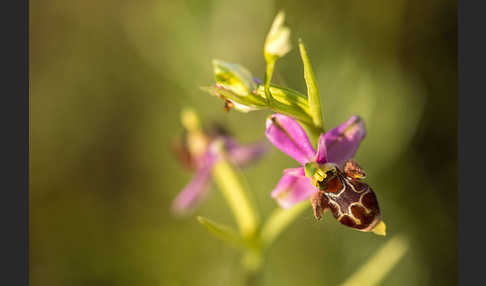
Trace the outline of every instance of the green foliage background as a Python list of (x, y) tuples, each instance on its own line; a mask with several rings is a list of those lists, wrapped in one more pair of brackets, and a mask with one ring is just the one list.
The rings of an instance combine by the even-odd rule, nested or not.
[[(287, 231), (271, 250), (264, 276), (265, 285), (337, 285), (350, 275), (393, 235), (405, 234), (410, 242), (410, 251), (383, 281), (382, 285), (455, 285), (457, 273), (457, 3), (453, 1), (378, 1), (336, 0), (314, 1), (112, 1), (30, 1), (31, 152), (30, 161), (30, 270), (32, 285), (241, 285), (240, 255), (207, 233), (194, 217), (175, 219), (169, 211), (171, 201), (192, 176), (179, 166), (170, 148), (182, 131), (178, 113), (185, 106), (194, 106), (205, 122), (222, 121), (243, 143), (263, 139), (266, 111), (244, 114), (233, 111), (225, 114), (222, 101), (199, 90), (199, 86), (213, 83), (211, 59), (218, 58), (244, 65), (260, 78), (264, 75), (263, 41), (277, 10), (285, 10), (294, 49), (277, 63), (274, 81), (305, 93), (306, 89), (297, 44), (298, 36), (303, 39), (313, 65), (321, 95), (325, 127), (329, 128), (358, 113), (365, 119), (368, 133), (356, 157), (368, 174), (368, 181), (377, 193), (388, 230), (388, 238), (359, 232), (341, 226), (327, 213), (322, 222), (316, 223), (310, 211), (304, 213)], [(263, 214), (268, 214), (276, 205), (269, 195), (285, 168), (297, 166), (295, 162), (274, 148), (263, 161), (244, 170)], [(232, 225), (233, 219), (219, 192), (213, 187), (212, 195), (196, 213)]]

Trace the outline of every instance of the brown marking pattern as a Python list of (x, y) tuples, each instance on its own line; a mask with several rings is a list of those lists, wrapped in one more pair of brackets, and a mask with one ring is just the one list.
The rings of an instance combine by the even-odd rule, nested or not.
[(362, 199), (362, 203), (365, 207), (370, 209), (377, 208), (378, 208), (378, 203), (375, 195), (374, 192), (369, 192), (364, 195)]
[(354, 219), (348, 215), (343, 215), (337, 220), (342, 224), (351, 227), (356, 227), (356, 223)]
[(349, 180), (348, 183), (353, 187), (356, 192), (361, 193), (367, 190), (369, 187), (368, 185), (359, 181), (355, 179), (356, 180)]
[(321, 191), (326, 197), (328, 201), (327, 203), (333, 215), (341, 224), (363, 231), (368, 231), (374, 228), (380, 220), (380, 211), (376, 197), (372, 189), (365, 183), (361, 182), (357, 179), (348, 176), (338, 169), (337, 176), (330, 181), (326, 182), (325, 186), (320, 186)]
[(330, 193), (337, 193), (343, 190), (343, 183), (339, 176), (337, 176), (332, 179), (326, 182), (324, 188), (326, 189), (323, 191)]

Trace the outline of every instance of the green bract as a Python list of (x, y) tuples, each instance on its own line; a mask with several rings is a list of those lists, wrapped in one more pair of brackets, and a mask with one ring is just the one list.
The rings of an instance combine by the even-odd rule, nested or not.
[(290, 29), (284, 25), (285, 16), (284, 12), (279, 12), (273, 22), (264, 44), (264, 56), (266, 63), (264, 84), (258, 84), (250, 71), (241, 65), (220, 60), (213, 60), (213, 69), (216, 81), (216, 85), (208, 87), (202, 87), (202, 89), (224, 100), (226, 110), (233, 108), (242, 112), (265, 109), (293, 117), (302, 123), (314, 134), (320, 134), (323, 130), (323, 123), (320, 102), (320, 98), (312, 68), (303, 44), (299, 42), (299, 47), (304, 67), (304, 75), (307, 87), (307, 96), (297, 91), (276, 85), (271, 82), (276, 61), (290, 51), (291, 47), (289, 40), (290, 34)]
[(323, 128), (321, 106), (320, 101), (320, 97), (317, 86), (314, 73), (309, 59), (305, 48), (301, 40), (299, 40), (299, 47), (302, 60), (304, 67), (304, 77), (306, 82), (307, 88), (309, 107), (311, 116), (313, 120), (313, 124), (318, 127)]
[[(227, 84), (222, 84), (218, 81), (215, 86), (205, 87), (201, 87), (201, 89), (223, 99), (223, 100), (231, 102), (237, 110), (245, 112), (262, 109), (269, 109), (275, 112), (287, 115), (293, 117), (308, 127), (313, 131), (317, 132), (321, 129), (315, 127), (310, 111), (308, 101), (304, 95), (298, 91), (277, 85), (274, 84), (270, 85), (269, 90), (272, 95), (272, 102), (270, 105), (266, 100), (266, 94), (263, 86), (259, 84), (254, 92), (235, 92), (234, 89), (230, 89)], [(238, 82), (234, 78), (232, 82)]]
[(218, 84), (228, 89), (241, 96), (245, 96), (252, 92), (257, 86), (253, 79), (251, 72), (239, 64), (227, 62), (221, 60), (213, 59), (213, 69), (216, 80)]

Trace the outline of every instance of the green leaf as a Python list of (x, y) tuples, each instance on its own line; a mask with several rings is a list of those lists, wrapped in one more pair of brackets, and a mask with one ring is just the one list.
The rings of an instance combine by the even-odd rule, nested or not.
[(232, 246), (243, 247), (244, 245), (243, 239), (238, 235), (238, 233), (226, 226), (219, 224), (208, 219), (200, 216), (198, 216), (197, 219), (207, 230), (221, 240), (226, 242)]
[(320, 97), (316, 82), (313, 70), (304, 45), (299, 38), (299, 48), (304, 67), (304, 76), (307, 87), (309, 108), (313, 123), (316, 127), (321, 128), (323, 127), (323, 123), (322, 114), (321, 110)]
[(232, 211), (235, 218), (241, 234), (246, 238), (251, 237), (255, 234), (259, 223), (259, 216), (245, 184), (246, 182), (236, 169), (225, 157), (225, 155), (220, 147), (221, 158), (214, 166), (212, 171), (213, 177), (220, 190), (221, 190)]
[(341, 286), (371, 286), (378, 285), (407, 252), (409, 248), (409, 243), (403, 236), (395, 236), (384, 244), (373, 256), (366, 261), (366, 263), (359, 268), (351, 275), (348, 278)]

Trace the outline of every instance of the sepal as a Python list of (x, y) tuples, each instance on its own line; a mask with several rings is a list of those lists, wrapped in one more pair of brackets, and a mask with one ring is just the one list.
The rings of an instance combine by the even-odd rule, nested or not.
[(213, 70), (217, 84), (222, 86), (228, 89), (241, 96), (245, 96), (252, 92), (256, 89), (257, 85), (254, 81), (251, 72), (241, 65), (220, 60), (214, 59), (213, 62)]

